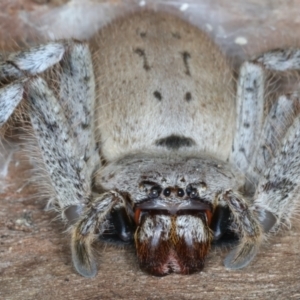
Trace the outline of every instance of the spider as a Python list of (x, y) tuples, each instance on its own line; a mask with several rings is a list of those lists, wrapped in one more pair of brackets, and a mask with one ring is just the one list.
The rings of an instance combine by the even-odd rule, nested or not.
[(29, 130), (36, 136), (27, 142), (38, 147), (33, 156), (42, 163), (49, 182), (50, 204), (68, 225), (71, 233), (71, 250), (74, 267), (83, 276), (92, 277), (97, 274), (97, 262), (93, 249), (96, 241), (125, 244), (134, 242), (140, 267), (151, 274), (161, 276), (171, 273), (188, 274), (202, 270), (211, 245), (234, 240), (236, 244), (224, 260), (225, 267), (233, 269), (243, 268), (251, 262), (268, 233), (277, 229), (281, 223), (289, 221), (296, 206), (299, 187), (299, 155), (300, 135), (299, 100), (296, 92), (280, 95), (267, 106), (269, 74), (299, 68), (300, 50), (273, 50), (243, 63), (236, 81), (226, 58), (218, 48), (201, 30), (170, 14), (148, 11), (141, 11), (114, 21), (103, 29), (88, 43), (72, 40), (50, 42), (2, 57), (0, 69), (0, 126), (4, 125), (19, 110), (31, 121)]

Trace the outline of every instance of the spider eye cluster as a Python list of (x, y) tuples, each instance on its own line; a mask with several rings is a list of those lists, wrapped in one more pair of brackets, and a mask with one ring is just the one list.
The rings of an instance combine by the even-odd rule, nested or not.
[(160, 185), (156, 185), (152, 187), (148, 190), (148, 194), (149, 198), (153, 199), (157, 198), (162, 195), (165, 197), (169, 197), (172, 193), (176, 195), (177, 197), (181, 198), (185, 196), (186, 195), (191, 199), (199, 198), (199, 194), (198, 189), (190, 184), (186, 188), (186, 189), (175, 187), (167, 187), (163, 189)]

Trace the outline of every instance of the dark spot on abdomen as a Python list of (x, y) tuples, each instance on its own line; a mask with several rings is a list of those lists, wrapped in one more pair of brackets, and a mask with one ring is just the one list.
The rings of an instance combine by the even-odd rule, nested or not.
[(150, 69), (150, 67), (148, 63), (146, 55), (144, 49), (138, 48), (137, 48), (133, 50), (135, 51), (134, 52), (139, 55), (139, 56), (143, 58), (143, 68), (147, 71), (151, 70)]
[(173, 38), (177, 39), (181, 39), (180, 33), (177, 32), (173, 32), (171, 33)]
[(159, 101), (162, 100), (162, 96), (160, 92), (159, 91), (155, 91), (153, 94), (155, 98), (159, 100)]
[(178, 150), (179, 148), (186, 147), (191, 147), (195, 145), (196, 144), (194, 140), (190, 138), (183, 136), (175, 135), (171, 135), (169, 136), (155, 141), (155, 145), (160, 147), (164, 147), (173, 150)]
[(190, 92), (187, 92), (185, 95), (185, 100), (188, 102), (192, 100), (192, 96)]
[(185, 74), (189, 76), (191, 76), (190, 68), (189, 65), (188, 61), (191, 57), (190, 53), (186, 51), (185, 51), (181, 53), (183, 60), (185, 68)]

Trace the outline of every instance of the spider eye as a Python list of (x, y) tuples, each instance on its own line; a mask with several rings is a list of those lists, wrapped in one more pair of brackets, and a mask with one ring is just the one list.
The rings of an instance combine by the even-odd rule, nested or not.
[(185, 193), (184, 194), (184, 190), (180, 188), (179, 190), (178, 188), (177, 195), (179, 197), (183, 197)]
[(171, 189), (170, 188), (166, 188), (163, 193), (165, 197), (166, 195), (166, 197), (170, 196), (171, 192)]
[(198, 190), (196, 188), (189, 186), (186, 190), (187, 194), (191, 199), (199, 197)]
[(151, 188), (149, 194), (150, 197), (152, 198), (156, 198), (160, 195), (161, 191), (161, 188), (159, 186), (155, 186)]

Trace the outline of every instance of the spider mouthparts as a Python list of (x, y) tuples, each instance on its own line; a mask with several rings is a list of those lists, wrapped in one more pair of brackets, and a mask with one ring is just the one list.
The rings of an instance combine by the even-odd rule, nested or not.
[(173, 216), (180, 215), (188, 215), (186, 214), (195, 215), (200, 215), (205, 216), (209, 225), (213, 214), (211, 213), (212, 207), (210, 204), (201, 202), (196, 200), (196, 201), (191, 200), (179, 202), (179, 203), (166, 202), (158, 200), (146, 201), (135, 205), (135, 212), (134, 219), (137, 225), (140, 224), (143, 217), (148, 214), (160, 214)]
[(142, 221), (135, 235), (135, 243), (139, 262), (142, 269), (155, 276), (164, 276), (171, 273), (188, 274), (201, 271), (204, 266), (204, 260), (210, 248), (212, 238), (210, 229), (200, 217), (188, 214), (184, 215), (164, 215), (158, 214), (156, 215), (147, 215)]
[[(196, 254), (197, 250), (201, 254), (201, 249), (194, 249), (194, 253), (192, 253), (192, 258), (185, 255), (192, 251), (186, 251), (183, 246), (181, 255), (178, 254), (178, 249), (174, 249), (170, 248), (168, 252), (164, 254), (164, 245), (162, 245), (161, 249), (160, 247), (161, 252), (157, 252), (155, 256), (149, 255), (148, 259), (143, 259), (148, 253), (143, 253), (139, 256), (140, 264), (141, 269), (155, 276), (165, 276), (174, 273), (179, 274), (186, 275), (202, 271), (204, 264), (204, 257)], [(150, 248), (149, 252), (152, 250)]]

